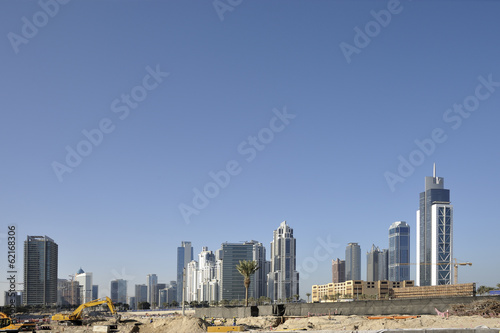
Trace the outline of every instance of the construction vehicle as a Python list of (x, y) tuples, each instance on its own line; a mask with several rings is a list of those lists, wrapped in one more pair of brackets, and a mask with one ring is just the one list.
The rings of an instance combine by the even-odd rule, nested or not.
[(0, 328), (0, 332), (11, 333), (23, 332), (28, 331), (35, 332), (36, 330), (36, 324), (34, 323), (29, 322), (25, 322), (23, 323), (12, 323), (6, 327)]
[(4, 313), (0, 312), (0, 328), (2, 328), (8, 326), (12, 323), (12, 321), (10, 317)]
[(13, 332), (30, 331), (34, 332), (37, 326), (33, 323), (26, 322), (24, 323), (14, 323), (14, 322), (9, 316), (4, 313), (0, 312), (0, 332)]
[(62, 324), (82, 325), (82, 315), (85, 308), (96, 306), (103, 304), (107, 304), (116, 321), (121, 320), (110, 298), (106, 297), (104, 298), (98, 299), (82, 304), (75, 310), (70, 314), (66, 314), (60, 313), (52, 316), (52, 320)]

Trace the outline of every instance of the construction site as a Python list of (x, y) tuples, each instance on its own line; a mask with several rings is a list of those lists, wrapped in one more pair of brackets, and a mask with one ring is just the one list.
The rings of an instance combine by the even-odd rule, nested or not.
[(500, 328), (500, 296), (464, 296), (460, 297), (433, 297), (407, 298), (388, 300), (370, 300), (346, 302), (298, 303), (241, 307), (214, 307), (189, 309), (176, 311), (118, 312), (109, 298), (106, 297), (83, 304), (73, 311), (66, 313), (48, 313), (40, 312), (22, 316), (15, 314), (12, 318), (0, 312), (0, 332), (9, 332), (14, 333), (28, 331), (79, 333), (94, 332), (119, 332), (134, 333), (173, 332), (181, 333), (200, 332), (228, 332), (247, 331), (251, 332), (298, 331), (319, 331), (323, 332), (344, 331), (369, 331), (410, 329), (421, 332), (432, 328), (434, 332), (441, 327), (443, 332), (468, 332), (497, 333)]

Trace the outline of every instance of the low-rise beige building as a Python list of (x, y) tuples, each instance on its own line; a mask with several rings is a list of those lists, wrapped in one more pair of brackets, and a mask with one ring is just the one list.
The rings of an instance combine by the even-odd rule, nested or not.
[(392, 289), (407, 287), (414, 287), (414, 282), (410, 280), (399, 282), (389, 281), (385, 280), (381, 281), (372, 281), (350, 280), (339, 283), (331, 283), (324, 285), (312, 285), (312, 302), (331, 302), (340, 299), (361, 299), (365, 298), (378, 299), (384, 299), (389, 297), (390, 291)]

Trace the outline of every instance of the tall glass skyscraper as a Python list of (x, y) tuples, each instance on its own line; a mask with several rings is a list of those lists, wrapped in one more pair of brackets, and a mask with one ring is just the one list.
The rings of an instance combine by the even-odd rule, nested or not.
[(410, 227), (405, 221), (399, 221), (392, 224), (389, 229), (389, 281), (402, 281), (410, 279)]
[(452, 278), (453, 232), (453, 207), (450, 203), (450, 190), (444, 188), (444, 178), (436, 176), (436, 168), (434, 164), (433, 177), (425, 177), (425, 191), (420, 194), (420, 208), (417, 212), (416, 216), (417, 228), (417, 251), (416, 256), (417, 264), (416, 285), (421, 286), (453, 284)]
[(345, 279), (346, 281), (353, 280), (361, 280), (361, 251), (360, 246), (356, 243), (349, 243), (346, 248), (345, 258), (346, 256), (345, 265), (345, 271), (346, 275)]
[(296, 270), (296, 240), (293, 235), (293, 229), (286, 224), (284, 220), (273, 233), (273, 240), (271, 243), (271, 268), (268, 277), (268, 295), (273, 301), (278, 300), (284, 301), (289, 298), (292, 298), (299, 293), (299, 274)]
[[(219, 252), (219, 258), (221, 259), (220, 286), (219, 290), (220, 300), (241, 300), (245, 299), (244, 277), (240, 274), (236, 268), (240, 261), (244, 260), (249, 261), (253, 261), (253, 244), (249, 243), (223, 243)], [(255, 275), (252, 275), (248, 297), (254, 297), (252, 286), (255, 284)]]
[(193, 252), (191, 242), (185, 241), (181, 242), (181, 246), (177, 248), (177, 300), (181, 305), (182, 299), (182, 294), (184, 286), (183, 283), (183, 271), (187, 264), (193, 260)]
[(23, 303), (26, 305), (49, 305), (56, 304), (57, 300), (58, 266), (58, 246), (51, 237), (43, 236), (27, 236), (24, 246), (24, 286)]

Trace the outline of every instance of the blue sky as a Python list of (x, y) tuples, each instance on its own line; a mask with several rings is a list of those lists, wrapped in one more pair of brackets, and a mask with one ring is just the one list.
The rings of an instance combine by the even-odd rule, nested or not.
[[(297, 241), (301, 294), (303, 298), (313, 285), (331, 281), (331, 259), (344, 258), (347, 242), (359, 242), (362, 250), (362, 276), (366, 276), (366, 253), (373, 244), (385, 249), (388, 245), (388, 228), (394, 221), (405, 220), (412, 228), (412, 262), (415, 258), (415, 216), (425, 176), (431, 176), (433, 162), (450, 191), (454, 212), (455, 257), (474, 264), (459, 270), (459, 281), (490, 285), (499, 284), (500, 266), (487, 255), (498, 252), (498, 216), (493, 211), (498, 199), (498, 129), (500, 104), (499, 2), (489, 1), (235, 1), (220, 1), (218, 11), (212, 1), (1, 1), (0, 5), (1, 98), (0, 151), (2, 158), (0, 204), (4, 237), (10, 224), (18, 226), (18, 281), (22, 283), (22, 243), (27, 235), (47, 235), (59, 243), (59, 277), (66, 278), (81, 268), (92, 273), (104, 296), (113, 278), (129, 279), (129, 293), (135, 284), (146, 283), (146, 274), (157, 273), (160, 283), (175, 279), (176, 249), (184, 239), (193, 243), (196, 255), (204, 245), (215, 251), (221, 243), (256, 239), (269, 247), (273, 232), (284, 219), (293, 228)], [(212, 197), (193, 205), (196, 190), (205, 191)], [(3, 237), (0, 265), (6, 271), (7, 251)], [(415, 165), (399, 173), (400, 157)], [(71, 167), (66, 160), (69, 150), (87, 156), (70, 157)], [(215, 188), (210, 172), (221, 176)], [(183, 215), (179, 207), (191, 207)], [(386, 179), (391, 172), (392, 185)]]

